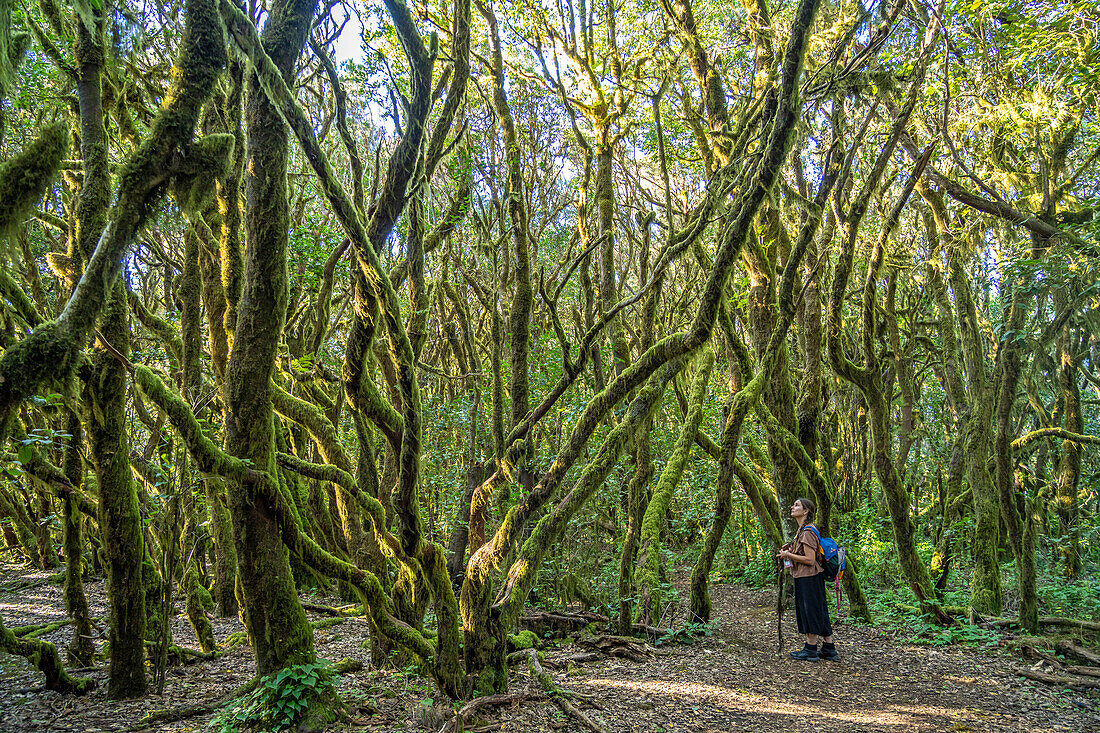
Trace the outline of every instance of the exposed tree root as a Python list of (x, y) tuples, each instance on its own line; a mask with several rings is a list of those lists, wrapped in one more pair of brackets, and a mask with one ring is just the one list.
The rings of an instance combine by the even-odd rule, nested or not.
[[(203, 661), (210, 661), (216, 658), (219, 654), (216, 650), (207, 652), (186, 647), (182, 647), (171, 643), (168, 648), (169, 659), (171, 664), (181, 664), (188, 665)], [(154, 654), (153, 650), (158, 647), (156, 642), (147, 641), (146, 644), (150, 654)]]
[(1022, 654), (1027, 658), (1045, 661), (1054, 668), (1060, 670), (1064, 669), (1065, 665), (1063, 661), (1054, 656), (1035, 647), (1030, 645), (1022, 645), (1021, 650)]
[(567, 699), (573, 693), (560, 689), (550, 676), (540, 665), (536, 650), (527, 650), (530, 671), (563, 712), (573, 718), (587, 730), (597, 733), (608, 733), (607, 729), (594, 721)]
[(465, 722), (475, 713), (485, 708), (509, 705), (515, 705), (526, 702), (540, 702), (548, 699), (545, 694), (533, 692), (518, 692), (485, 696), (477, 698), (464, 706), (458, 711), (455, 717), (450, 720), (440, 733), (452, 733), (465, 726)]

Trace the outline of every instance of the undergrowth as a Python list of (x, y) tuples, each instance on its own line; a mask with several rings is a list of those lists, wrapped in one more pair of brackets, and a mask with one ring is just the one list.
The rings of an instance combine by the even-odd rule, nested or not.
[(342, 707), (333, 682), (335, 674), (331, 664), (325, 660), (312, 663), (291, 666), (260, 679), (252, 690), (232, 702), (211, 720), (207, 729), (219, 733), (234, 733), (238, 731), (278, 731), (296, 728), (304, 722), (331, 723), (335, 720)]

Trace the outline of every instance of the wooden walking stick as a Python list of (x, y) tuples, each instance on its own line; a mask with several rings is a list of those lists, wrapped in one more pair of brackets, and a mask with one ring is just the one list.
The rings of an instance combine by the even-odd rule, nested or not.
[(784, 567), (782, 559), (777, 557), (776, 559), (777, 573), (777, 607), (776, 605), (777, 621), (778, 653), (782, 654), (784, 648), (783, 637), (783, 624), (782, 620), (784, 603), (784, 590), (785, 586), (783, 574)]

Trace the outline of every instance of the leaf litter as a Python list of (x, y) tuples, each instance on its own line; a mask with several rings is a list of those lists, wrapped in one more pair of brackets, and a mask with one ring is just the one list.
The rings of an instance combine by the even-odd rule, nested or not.
[[(590, 650), (568, 640), (544, 645), (545, 669), (591, 719), (613, 733), (678, 733), (868, 731), (994, 731), (1031, 732), (1100, 730), (1100, 692), (1064, 690), (1027, 680), (1012, 673), (1013, 655), (1003, 648), (914, 646), (880, 629), (840, 622), (836, 633), (840, 662), (805, 663), (789, 659), (786, 652), (799, 644), (792, 612), (784, 613), (786, 649), (777, 650), (774, 592), (721, 583), (712, 587), (716, 631), (692, 644), (657, 644), (652, 659), (638, 663), (608, 656), (582, 663), (569, 659)], [(220, 647), (216, 660), (170, 667), (164, 693), (124, 702), (106, 698), (106, 661), (79, 672), (101, 681), (92, 694), (80, 699), (44, 690), (40, 674), (20, 657), (0, 656), (0, 732), (202, 731), (214, 713), (143, 727), (139, 722), (148, 712), (214, 703), (248, 680), (255, 670), (249, 646)], [(364, 669), (338, 676), (337, 687), (348, 704), (349, 720), (332, 730), (373, 731), (440, 731), (454, 716), (454, 706), (441, 699), (430, 683), (411, 668), (370, 670), (366, 624), (359, 618), (347, 618), (341, 623), (325, 622), (314, 634), (319, 657), (333, 661), (348, 659), (362, 661)], [(465, 722), (465, 732), (545, 733), (583, 729), (541, 694), (542, 689), (523, 664), (513, 667), (510, 691), (539, 699), (481, 709)], [(0, 567), (0, 612), (9, 627), (64, 620), (61, 586), (48, 581), (49, 574), (8, 565)], [(88, 578), (84, 584), (94, 618), (105, 629), (107, 609), (103, 579)], [(172, 618), (173, 640), (181, 646), (198, 647), (186, 618), (180, 612)], [(236, 618), (211, 620), (219, 643), (244, 628)], [(73, 629), (64, 626), (42, 635), (63, 653)], [(309, 611), (310, 621), (323, 622), (332, 617)]]

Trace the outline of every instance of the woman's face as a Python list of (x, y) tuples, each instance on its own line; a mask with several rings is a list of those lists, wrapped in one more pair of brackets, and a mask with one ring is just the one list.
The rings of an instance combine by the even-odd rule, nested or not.
[(807, 515), (807, 513), (800, 501), (796, 500), (793, 504), (790, 510), (791, 516), (797, 520)]

